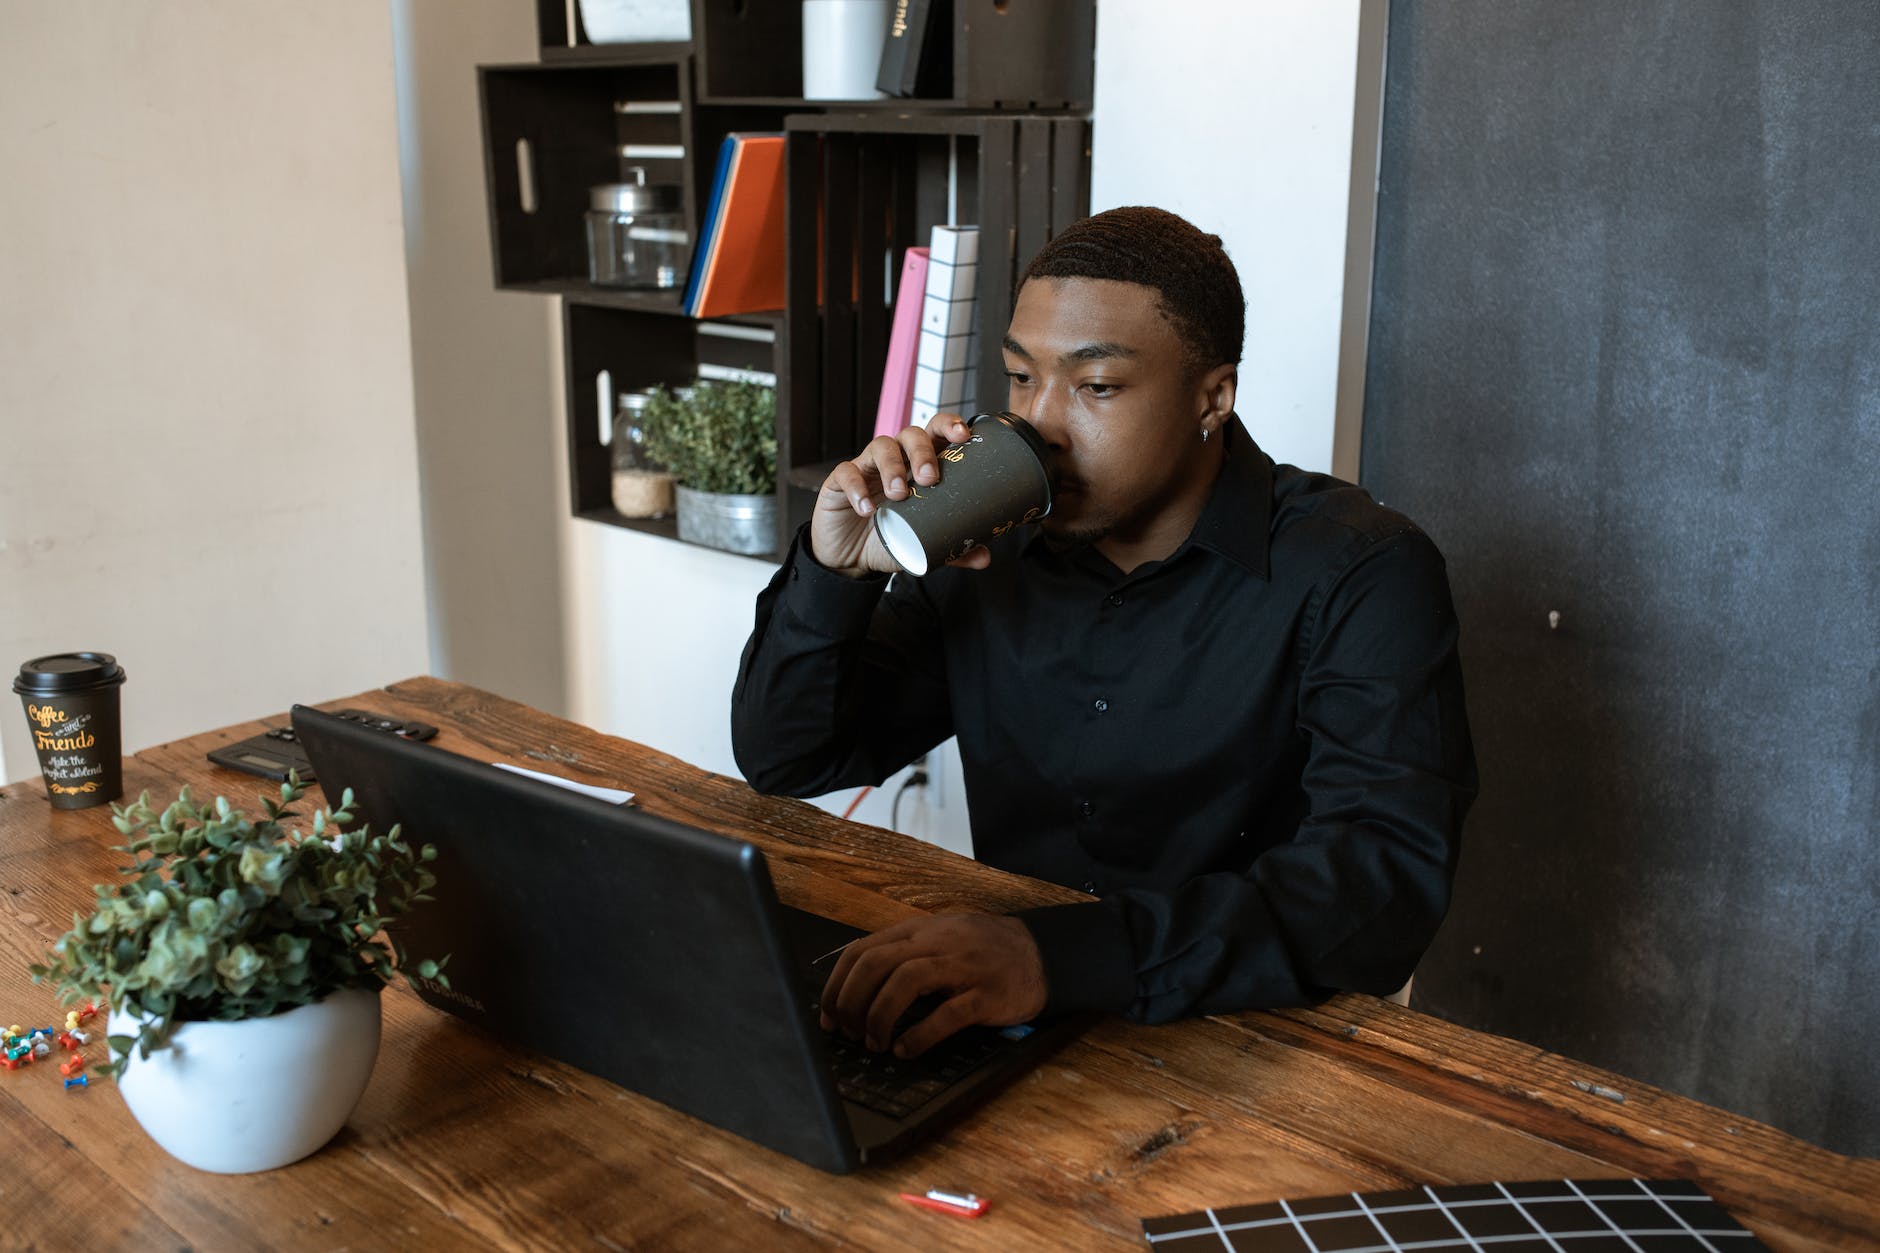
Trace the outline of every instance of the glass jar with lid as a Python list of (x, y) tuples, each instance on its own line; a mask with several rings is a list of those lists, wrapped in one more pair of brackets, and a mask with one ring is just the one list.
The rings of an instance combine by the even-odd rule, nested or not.
[(613, 466), (611, 496), (615, 510), (624, 517), (638, 519), (665, 518), (674, 510), (674, 476), (653, 461), (646, 451), (645, 430), (641, 417), (650, 395), (643, 392), (627, 392), (619, 395), (610, 442)]
[(647, 184), (645, 167), (630, 167), (627, 172), (633, 181), (598, 185), (590, 188), (590, 207), (585, 213), (590, 282), (602, 287), (671, 289), (684, 283), (691, 242), (684, 221), (682, 191), (676, 184)]

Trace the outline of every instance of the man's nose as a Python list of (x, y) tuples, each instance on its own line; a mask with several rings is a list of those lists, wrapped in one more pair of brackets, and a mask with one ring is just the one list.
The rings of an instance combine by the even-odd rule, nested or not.
[(1065, 417), (1065, 405), (1062, 399), (1053, 397), (1048, 389), (1031, 389), (1030, 395), (1021, 398), (1015, 395), (1011, 398), (1010, 411), (1027, 421), (1038, 433), (1047, 446), (1058, 452), (1063, 452), (1068, 444)]

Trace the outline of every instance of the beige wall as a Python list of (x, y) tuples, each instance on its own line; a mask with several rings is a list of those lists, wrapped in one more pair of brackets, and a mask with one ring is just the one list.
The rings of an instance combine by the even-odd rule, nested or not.
[[(376, 685), (428, 668), (390, 21), (384, 0), (266, 3), (243, 0), (0, 0), (0, 669), (44, 652), (85, 647), (115, 652), (126, 667), (126, 749)], [(7, 779), (38, 773), (21, 713), (0, 715)]]

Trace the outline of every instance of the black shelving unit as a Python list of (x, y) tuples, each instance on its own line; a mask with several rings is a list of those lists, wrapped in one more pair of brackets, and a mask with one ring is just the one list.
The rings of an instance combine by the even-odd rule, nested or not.
[[(610, 504), (611, 465), (601, 423), (611, 404), (599, 394), (691, 382), (703, 365), (778, 377), (780, 548), (803, 517), (828, 466), (856, 451), (870, 434), (887, 344), (890, 284), (905, 246), (923, 243), (936, 223), (976, 223), (981, 227), (980, 328), (1004, 328), (1015, 269), (1059, 228), (1087, 212), (1095, 14), (1093, 0), (953, 0), (947, 7), (953, 69), (931, 98), (829, 103), (801, 100), (801, 5), (758, 0), (693, 0), (691, 41), (599, 46), (588, 40), (574, 0), (535, 0), (541, 61), (479, 67), (494, 281), (499, 289), (555, 296), (562, 301), (572, 509), (578, 517), (676, 539), (672, 521), (626, 520)], [(722, 138), (743, 131), (784, 132), (788, 138), (787, 309), (705, 323), (684, 317), (678, 292), (632, 292), (595, 288), (587, 282), (584, 219), (590, 186), (624, 180), (628, 167), (644, 166), (649, 181), (680, 184), (686, 223), (695, 240)], [(998, 335), (981, 333), (980, 378), (1000, 377)]]

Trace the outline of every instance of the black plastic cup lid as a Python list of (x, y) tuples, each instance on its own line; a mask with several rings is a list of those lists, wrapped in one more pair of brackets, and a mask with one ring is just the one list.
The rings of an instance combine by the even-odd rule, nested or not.
[(44, 656), (24, 663), (13, 684), (14, 692), (24, 695), (54, 695), (119, 684), (125, 681), (125, 672), (112, 655), (97, 652), (81, 651)]

